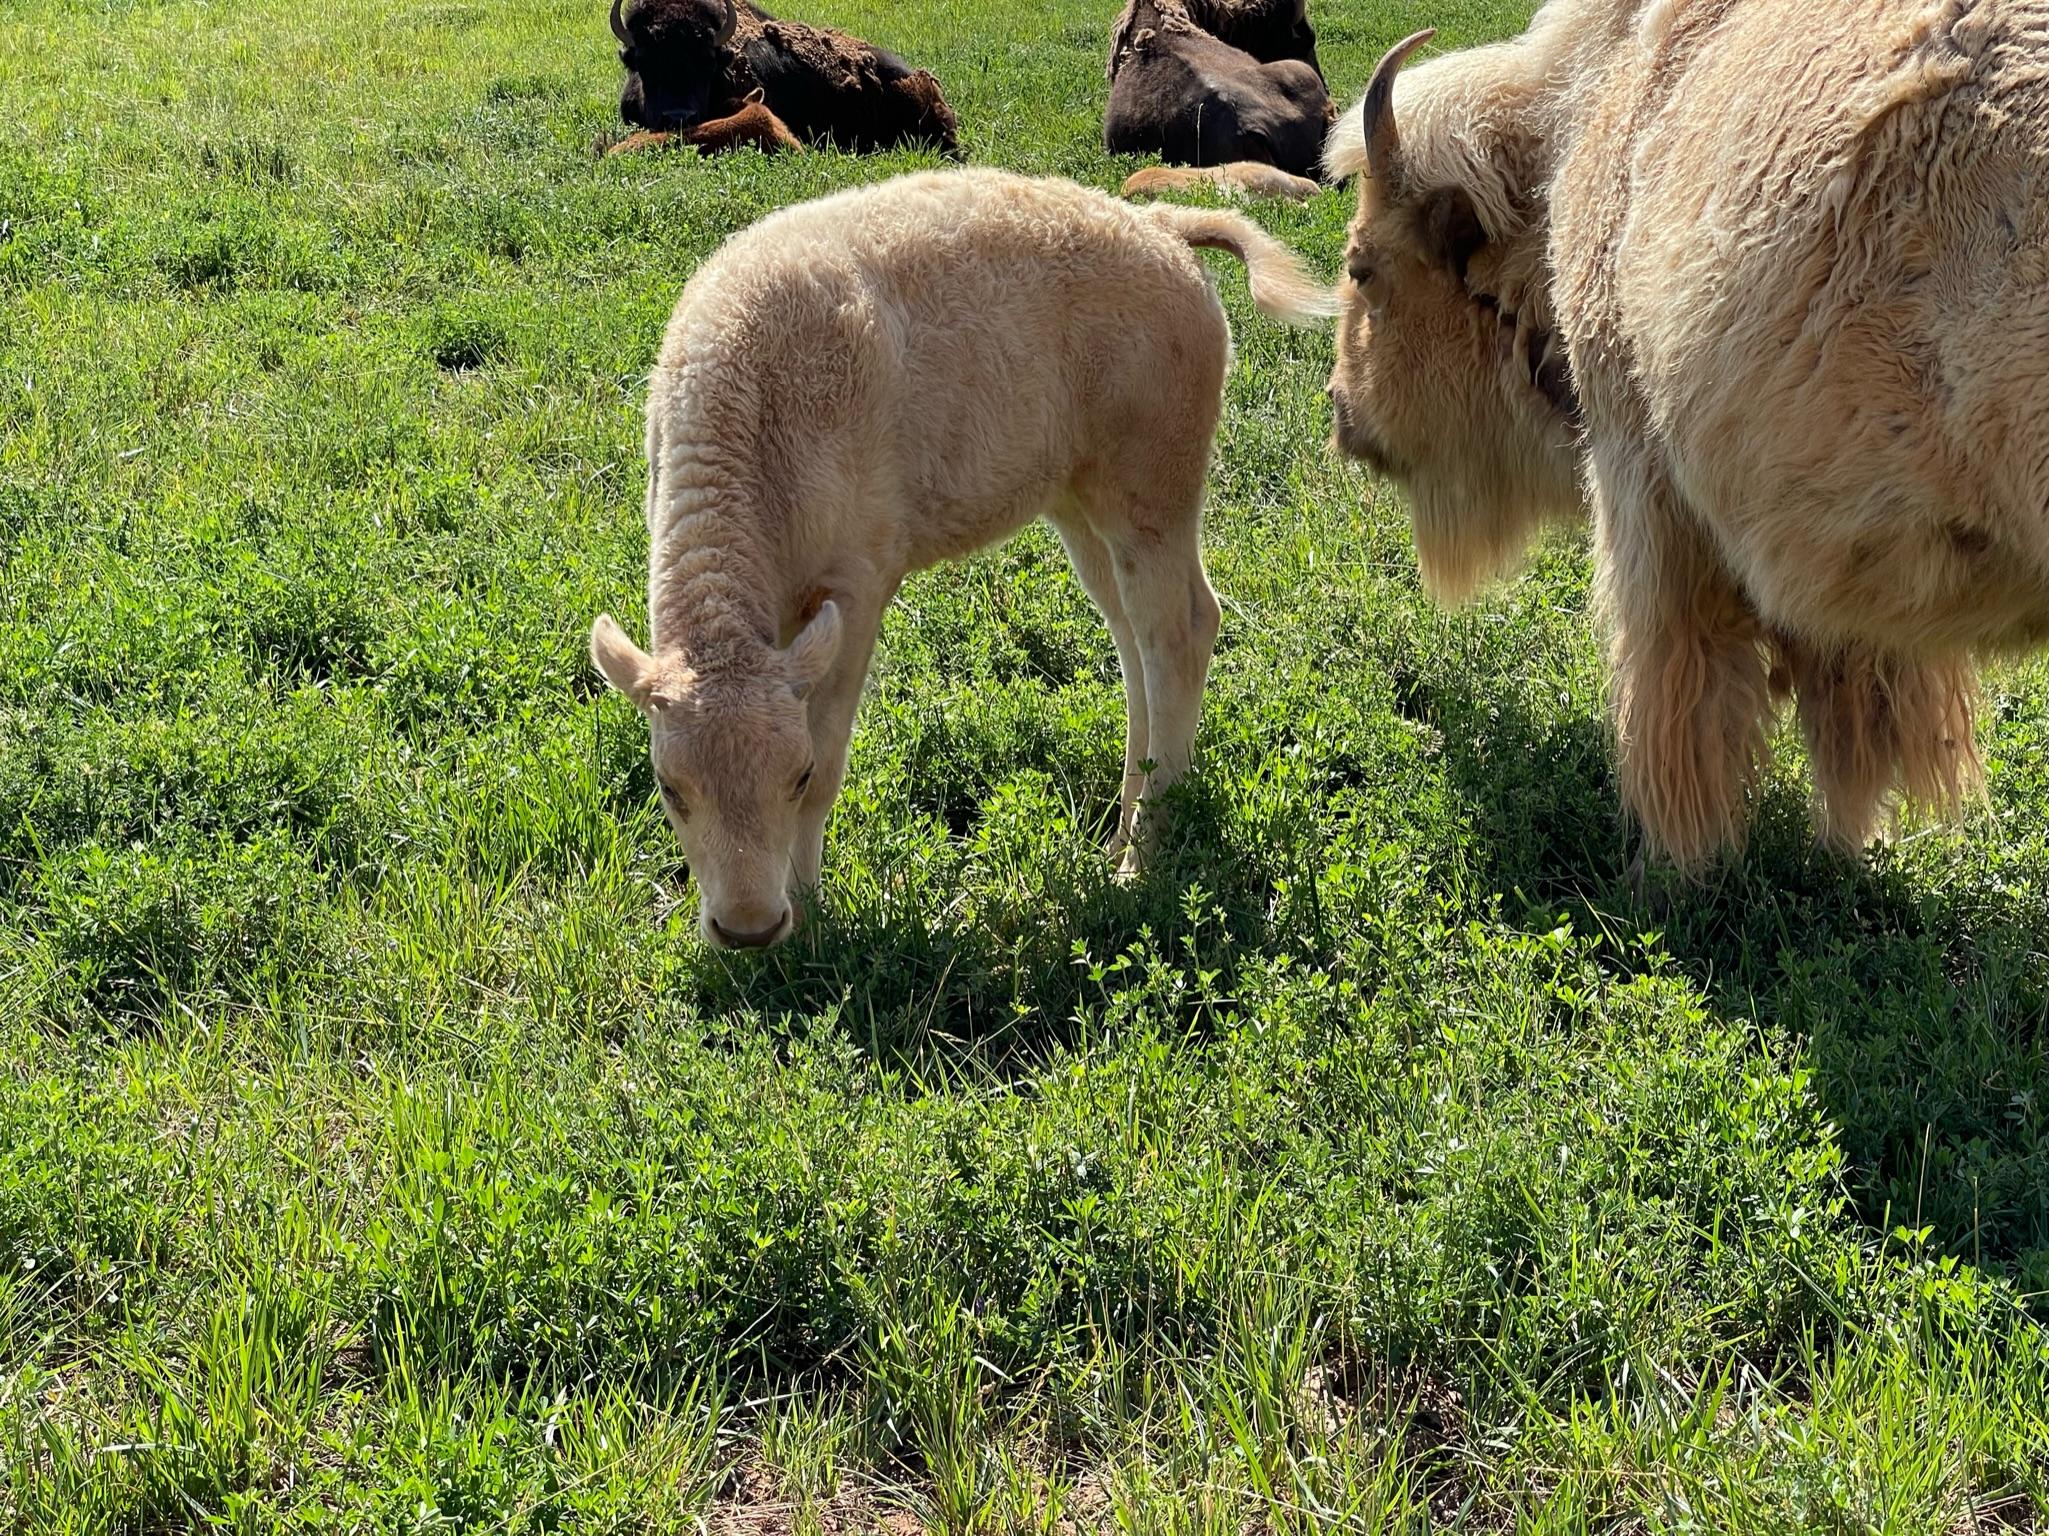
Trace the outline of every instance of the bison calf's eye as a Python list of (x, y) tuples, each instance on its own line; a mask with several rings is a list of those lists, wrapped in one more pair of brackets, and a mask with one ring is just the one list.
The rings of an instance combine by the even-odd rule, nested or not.
[(660, 793), (665, 804), (679, 821), (687, 821), (689, 817), (689, 809), (681, 794), (671, 785), (665, 781), (660, 783)]
[(799, 777), (794, 786), (789, 797), (793, 801), (801, 798), (808, 789), (813, 779), (815, 765), (807, 767)]

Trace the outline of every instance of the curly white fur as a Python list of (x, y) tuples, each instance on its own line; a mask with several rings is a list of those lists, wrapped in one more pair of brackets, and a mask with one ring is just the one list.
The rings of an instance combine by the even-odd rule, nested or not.
[[(1456, 596), (1512, 560), (1540, 522), (1593, 508), (1602, 605), (1612, 633), (1613, 704), (1624, 793), (1658, 847), (1688, 867), (1739, 841), (1776, 694), (1796, 695), (1831, 837), (1861, 843), (1894, 792), (1951, 802), (1976, 784), (1969, 706), (1977, 656), (2049, 643), (2049, 0), (1551, 0), (1522, 39), (1434, 59), (1397, 80), (1398, 188), (1363, 179), (1334, 387), (1343, 445), (1393, 472), (1411, 489), (1425, 574)], [(1367, 169), (1365, 134), (1356, 110), (1331, 137), (1326, 163), (1340, 175)], [(1543, 375), (1554, 331), (1570, 360), (1568, 388)], [(1448, 264), (1432, 232), (1472, 230)]]

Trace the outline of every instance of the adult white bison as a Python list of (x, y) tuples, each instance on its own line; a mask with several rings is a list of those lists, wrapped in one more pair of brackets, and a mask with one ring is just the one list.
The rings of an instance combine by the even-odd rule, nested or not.
[(1424, 33), (1391, 51), (1329, 147), (1333, 171), (1367, 171), (1352, 234), (1333, 394), (1338, 444), (1402, 482), (1411, 497), (1421, 570), (1436, 593), (1460, 599), (1513, 562), (1541, 524), (1593, 512), (1622, 790), (1656, 847), (1689, 868), (1740, 840), (1776, 697), (1796, 696), (1829, 836), (1847, 846), (1867, 839), (1893, 792), (1948, 803), (1976, 785), (1971, 719), (1977, 659), (2049, 641), (2049, 0), (1551, 0), (1517, 41), (1444, 56), (1395, 78)]

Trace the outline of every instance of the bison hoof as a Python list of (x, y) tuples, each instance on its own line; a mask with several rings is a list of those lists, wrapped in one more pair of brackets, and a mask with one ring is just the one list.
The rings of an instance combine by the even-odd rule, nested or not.
[(1645, 848), (1639, 843), (1624, 872), (1624, 885), (1633, 903), (1639, 906), (1644, 904), (1648, 891), (1648, 868)]
[(1124, 846), (1118, 859), (1113, 879), (1118, 885), (1129, 885), (1138, 881), (1144, 873), (1145, 861), (1144, 853), (1138, 843), (1132, 842)]

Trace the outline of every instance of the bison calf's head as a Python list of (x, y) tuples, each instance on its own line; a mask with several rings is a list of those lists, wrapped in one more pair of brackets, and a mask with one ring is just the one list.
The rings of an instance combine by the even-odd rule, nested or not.
[(610, 16), (625, 74), (620, 97), (620, 116), (629, 124), (655, 131), (685, 129), (709, 117), (722, 102), (732, 62), (729, 45), (737, 24), (737, 0), (641, 0), (628, 13), (623, 0), (613, 0)]
[(1392, 91), (1402, 61), (1433, 34), (1425, 31), (1400, 43), (1380, 62), (1357, 115), (1334, 131), (1327, 159), (1336, 175), (1363, 173), (1358, 210), (1351, 227), (1331, 395), (1337, 447), (1399, 483), (1410, 500), (1421, 574), (1439, 599), (1460, 602), (1516, 561), (1543, 523), (1579, 517), (1576, 405), (1563, 347), (1551, 329), (1541, 221), (1534, 213), (1523, 147), (1498, 135), (1484, 99), (1485, 77), (1446, 77), (1464, 63), (1457, 55), (1439, 62), (1410, 121), (1397, 124)]
[(818, 777), (821, 758), (840, 759), (846, 741), (815, 741), (807, 701), (838, 653), (841, 627), (837, 606), (827, 601), (786, 649), (764, 643), (742, 653), (723, 650), (715, 663), (699, 668), (683, 655), (651, 656), (635, 645), (608, 615), (597, 619), (590, 638), (592, 659), (609, 684), (629, 698), (650, 721), (652, 761), (662, 806), (700, 888), (700, 928), (708, 943), (727, 948), (768, 947), (788, 937), (798, 923), (794, 889), (817, 879), (817, 841), (827, 807), (818, 801), (833, 788)]

